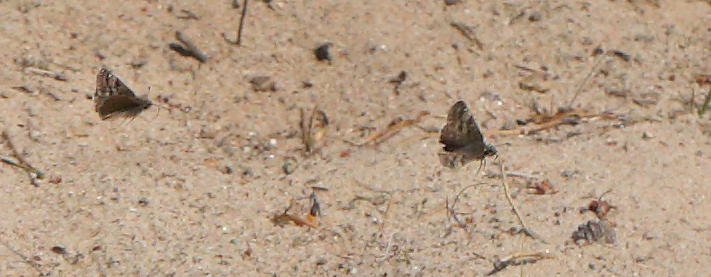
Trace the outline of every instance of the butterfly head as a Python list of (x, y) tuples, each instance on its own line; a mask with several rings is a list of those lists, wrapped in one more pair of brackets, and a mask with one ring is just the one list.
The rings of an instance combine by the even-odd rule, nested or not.
[(487, 156), (492, 156), (494, 155), (498, 156), (498, 154), (497, 150), (494, 145), (490, 144), (485, 144), (484, 154), (485, 158)]

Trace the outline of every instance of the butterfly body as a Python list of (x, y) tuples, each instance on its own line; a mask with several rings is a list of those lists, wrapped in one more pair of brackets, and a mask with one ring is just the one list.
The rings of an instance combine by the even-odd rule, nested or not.
[(96, 90), (94, 95), (95, 109), (102, 120), (121, 116), (132, 117), (136, 116), (153, 105), (149, 99), (136, 96), (134, 92), (129, 88), (107, 68), (102, 68), (97, 75), (96, 86)]
[(441, 163), (448, 167), (459, 167), (473, 160), (483, 160), (488, 156), (497, 155), (497, 150), (493, 145), (486, 143), (476, 121), (470, 111), (465, 102), (460, 100), (452, 106), (449, 112), (446, 125), (442, 129), (439, 142), (444, 145), (443, 150), (440, 154)]

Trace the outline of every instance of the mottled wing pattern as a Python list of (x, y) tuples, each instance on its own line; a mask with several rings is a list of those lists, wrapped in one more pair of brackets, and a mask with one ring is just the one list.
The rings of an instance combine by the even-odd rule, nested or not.
[(99, 116), (103, 120), (120, 115), (131, 117), (135, 116), (152, 105), (150, 100), (137, 97), (134, 92), (123, 83), (119, 78), (112, 74), (110, 70), (106, 68), (102, 68), (97, 75), (95, 96), (94, 94), (95, 109)]
[(94, 96), (94, 100), (97, 111), (98, 109), (108, 97), (112, 94), (111, 89), (109, 85), (109, 79), (113, 76), (108, 69), (102, 68), (97, 75), (96, 80), (96, 88)]
[(443, 127), (440, 138), (440, 143), (444, 144), (444, 152), (440, 154), (440, 160), (445, 166), (454, 167), (465, 164), (474, 159), (483, 159), (485, 156), (485, 143), (481, 132), (475, 119), (464, 101), (458, 101), (451, 109), (448, 115), (446, 125)]
[(440, 143), (444, 144), (444, 150), (450, 152), (462, 149), (466, 147), (472, 150), (481, 149), (482, 154), (484, 149), (484, 142), (482, 134), (475, 119), (464, 101), (458, 101), (451, 109), (448, 115), (446, 124), (443, 128), (441, 134)]

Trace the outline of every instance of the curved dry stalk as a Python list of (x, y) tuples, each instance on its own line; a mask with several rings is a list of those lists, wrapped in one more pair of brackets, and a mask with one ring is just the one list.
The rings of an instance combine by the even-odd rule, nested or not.
[(548, 241), (543, 238), (528, 227), (520, 214), (518, 209), (513, 202), (513, 200), (510, 194), (508, 185), (506, 182), (506, 173), (503, 164), (500, 164), (500, 168), (502, 173), (502, 185), (504, 188), (505, 195), (514, 212), (523, 228), (523, 232), (528, 236), (534, 239), (539, 240), (546, 244), (549, 244)]
[(488, 183), (485, 183), (481, 182), (464, 187), (456, 196), (451, 207), (450, 208), (448, 203), (449, 203), (448, 199), (446, 199), (446, 207), (448, 214), (448, 216), (450, 216), (454, 219), (458, 226), (459, 227), (463, 229), (467, 235), (468, 239), (471, 240), (471, 235), (468, 230), (467, 232), (466, 226), (467, 227), (462, 221), (458, 219), (457, 214), (455, 210), (455, 207), (459, 200), (459, 198), (468, 188), (480, 185), (484, 185)]

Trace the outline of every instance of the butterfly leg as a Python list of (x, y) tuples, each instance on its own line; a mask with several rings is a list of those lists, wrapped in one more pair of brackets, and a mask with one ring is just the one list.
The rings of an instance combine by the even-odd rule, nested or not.
[(127, 125), (131, 123), (135, 118), (135, 116), (132, 116), (127, 124)]
[(476, 176), (483, 170), (481, 169), (485, 170), (486, 166), (486, 160), (485, 158), (481, 160), (480, 165), (475, 175)]

